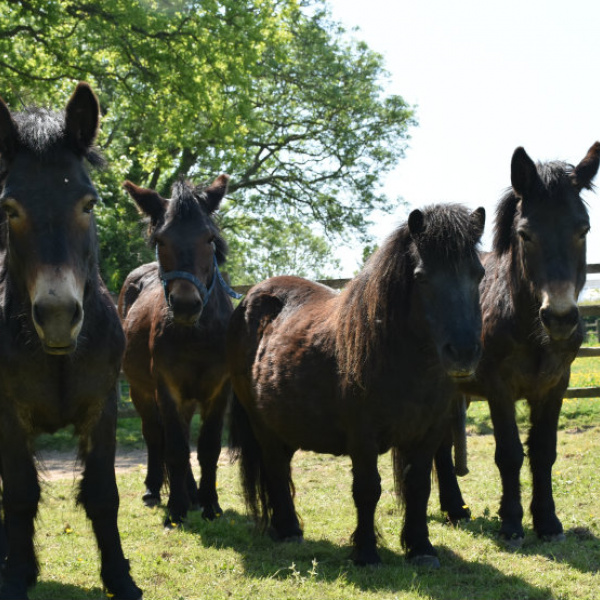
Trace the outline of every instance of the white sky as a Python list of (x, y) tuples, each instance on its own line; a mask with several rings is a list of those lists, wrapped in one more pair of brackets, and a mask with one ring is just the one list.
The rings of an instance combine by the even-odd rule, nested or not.
[[(576, 165), (600, 136), (600, 1), (596, 0), (410, 0), (329, 0), (333, 18), (349, 29), (358, 26), (360, 30), (352, 34), (383, 55), (391, 80), (387, 91), (402, 95), (409, 104), (416, 105), (419, 126), (411, 129), (410, 147), (396, 170), (385, 178), (384, 189), (392, 199), (401, 196), (409, 203), (372, 229), (379, 242), (414, 208), (443, 201), (461, 202), (472, 208), (484, 205), (488, 216), (483, 248), (489, 248), (495, 204), (505, 188), (510, 185), (510, 159), (515, 148), (522, 145), (534, 160), (561, 159)], [(598, 193), (583, 195), (589, 201), (592, 230), (588, 239), (588, 262), (600, 262), (600, 175), (597, 176)], [(358, 260), (349, 260), (350, 249), (345, 256), (342, 276), (351, 276)]]

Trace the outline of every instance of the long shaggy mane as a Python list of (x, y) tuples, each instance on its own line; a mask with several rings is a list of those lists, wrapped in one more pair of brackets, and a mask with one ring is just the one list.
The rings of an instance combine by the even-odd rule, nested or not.
[(407, 224), (401, 225), (387, 238), (379, 250), (373, 254), (359, 275), (351, 281), (341, 295), (337, 315), (336, 351), (341, 380), (345, 386), (354, 385), (364, 389), (377, 368), (376, 349), (384, 348), (391, 337), (398, 337), (407, 324), (415, 267), (421, 257), (429, 261), (441, 261), (448, 269), (465, 257), (476, 254), (476, 244), (478, 237), (474, 232), (469, 210), (457, 204), (447, 204), (426, 207), (422, 210), (426, 226), (424, 231), (415, 237), (411, 235)]

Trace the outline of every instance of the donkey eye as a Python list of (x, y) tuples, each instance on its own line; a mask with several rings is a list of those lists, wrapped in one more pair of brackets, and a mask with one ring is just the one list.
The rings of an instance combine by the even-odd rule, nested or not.
[(21, 213), (18, 207), (11, 201), (7, 201), (2, 204), (2, 209), (6, 216), (9, 220), (13, 220), (19, 218)]
[(14, 219), (18, 217), (18, 211), (13, 207), (9, 205), (5, 205), (3, 208), (4, 212), (9, 219)]
[(527, 243), (532, 242), (532, 238), (530, 234), (530, 233), (523, 229), (519, 229), (517, 233), (522, 240), (523, 242)]
[(584, 240), (589, 232), (590, 231), (590, 227), (589, 226), (582, 229), (579, 234), (579, 239)]
[(92, 213), (94, 208), (96, 204), (96, 199), (91, 199), (83, 205), (83, 212), (88, 214)]
[(414, 272), (414, 280), (420, 283), (425, 283), (427, 280), (427, 276), (425, 270), (420, 268), (416, 268)]

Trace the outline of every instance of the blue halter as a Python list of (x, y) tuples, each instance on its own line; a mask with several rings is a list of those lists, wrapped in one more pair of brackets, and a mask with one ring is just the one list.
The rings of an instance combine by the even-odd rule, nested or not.
[(162, 283), (167, 305), (169, 304), (168, 298), (167, 283), (172, 280), (177, 279), (184, 279), (191, 282), (199, 291), (203, 305), (206, 305), (215, 286), (215, 282), (218, 280), (221, 286), (228, 295), (235, 299), (241, 299), (242, 295), (234, 291), (227, 283), (220, 272), (217, 261), (216, 255), (213, 255), (214, 270), (211, 282), (208, 288), (193, 274), (186, 271), (176, 271), (164, 272), (160, 263), (158, 252), (158, 248), (156, 245), (155, 249), (156, 259), (158, 264), (159, 276)]

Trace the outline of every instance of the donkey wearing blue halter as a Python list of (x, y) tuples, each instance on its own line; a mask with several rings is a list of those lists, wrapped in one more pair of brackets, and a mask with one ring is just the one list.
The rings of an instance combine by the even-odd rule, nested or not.
[(213, 276), (209, 288), (194, 275), (190, 272), (177, 270), (165, 272), (161, 266), (158, 251), (158, 246), (156, 246), (155, 251), (159, 277), (162, 283), (166, 301), (169, 303), (169, 297), (167, 289), (168, 282), (177, 279), (184, 279), (191, 282), (197, 289), (200, 295), (203, 305), (206, 305), (211, 295), (217, 281), (231, 298), (238, 300), (242, 298), (242, 294), (235, 292), (224, 279), (219, 269), (216, 254), (213, 259), (214, 267)]
[[(123, 369), (130, 383), (131, 398), (142, 419), (143, 434), (148, 448), (148, 467), (142, 499), (147, 506), (160, 504), (165, 467), (170, 489), (165, 526), (172, 527), (182, 523), (190, 507), (200, 506), (205, 518), (213, 519), (222, 513), (216, 491), (216, 470), (221, 448), (221, 435), (224, 413), (230, 394), (230, 385), (225, 363), (225, 332), (233, 309), (230, 297), (240, 298), (225, 281), (218, 267), (225, 261), (227, 246), (212, 218), (226, 192), (228, 177), (222, 174), (206, 189), (181, 181), (173, 186), (171, 199), (164, 199), (156, 192), (125, 182), (125, 187), (143, 213), (150, 218), (150, 243), (155, 246), (156, 260), (133, 271), (126, 280), (119, 299), (119, 310), (127, 340)], [(189, 460), (190, 421), (199, 406), (202, 422), (198, 443), (198, 456), (201, 472), (200, 484), (197, 488)]]

